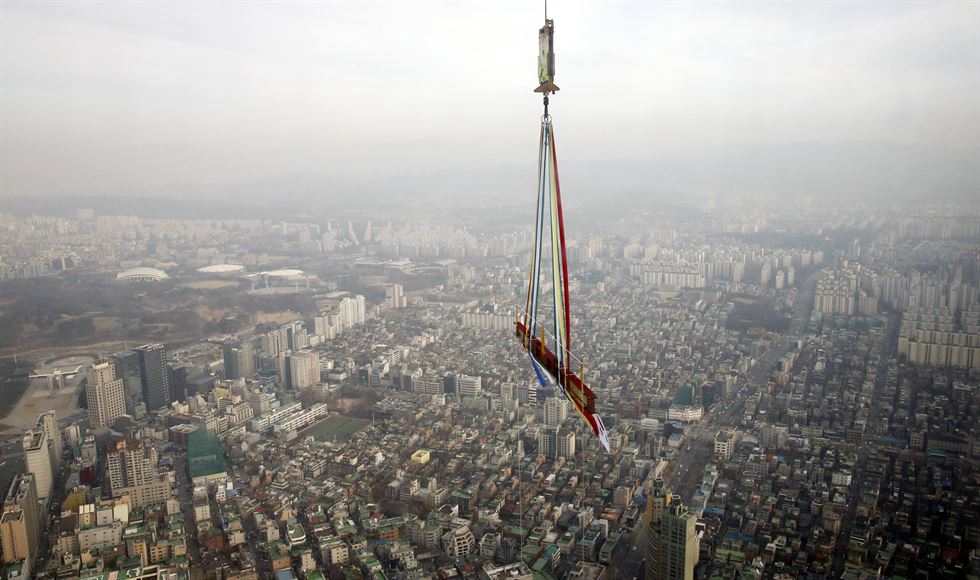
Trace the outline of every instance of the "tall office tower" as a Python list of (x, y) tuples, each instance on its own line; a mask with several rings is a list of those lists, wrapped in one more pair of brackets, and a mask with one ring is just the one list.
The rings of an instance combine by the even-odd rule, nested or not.
[(122, 379), (116, 377), (114, 362), (107, 358), (102, 358), (92, 363), (88, 370), (86, 389), (88, 412), (91, 428), (96, 429), (110, 425), (114, 420), (126, 414), (124, 384)]
[(139, 356), (140, 374), (143, 387), (143, 399), (148, 411), (155, 411), (170, 405), (173, 399), (165, 346), (161, 344), (145, 345), (135, 349)]
[(225, 378), (234, 380), (251, 377), (255, 371), (255, 365), (251, 346), (248, 342), (240, 344), (224, 344), (223, 351)]
[(537, 437), (538, 449), (538, 454), (542, 455), (546, 458), (554, 460), (557, 456), (558, 445), (557, 444), (558, 430), (555, 428), (547, 427), (540, 430)]
[(318, 384), (320, 380), (320, 370), (319, 357), (316, 352), (309, 350), (295, 352), (280, 353), (280, 377), (281, 383), (290, 389), (303, 389)]
[(646, 578), (650, 580), (693, 580), (698, 554), (698, 543), (695, 528), (696, 516), (680, 503), (678, 496), (669, 494), (662, 479), (658, 478), (648, 499), (647, 509), (649, 513), (650, 538), (648, 546)]
[(539, 393), (538, 388), (538, 384), (536, 381), (521, 385), (517, 385), (515, 394), (517, 399), (521, 405), (535, 407), (542, 399), (542, 393)]
[(461, 374), (456, 377), (457, 394), (460, 398), (467, 397), (479, 397), (482, 393), (482, 378), (479, 376), (470, 376)]
[(140, 370), (139, 354), (134, 351), (125, 351), (111, 356), (115, 366), (116, 378), (123, 379), (126, 413), (138, 418), (142, 413), (140, 409), (143, 402), (143, 387)]
[(544, 422), (546, 426), (553, 427), (561, 426), (567, 418), (569, 409), (569, 402), (563, 397), (549, 397), (544, 404)]
[(54, 482), (54, 460), (52, 446), (44, 429), (27, 430), (23, 437), (22, 442), (24, 453), (25, 466), (27, 473), (32, 474), (34, 479), (37, 498), (46, 510)]
[(62, 435), (58, 425), (55, 411), (51, 410), (40, 414), (37, 419), (36, 430), (43, 430), (46, 434), (51, 451), (52, 462), (55, 473), (60, 469), (63, 450), (64, 447)]
[(433, 372), (427, 374), (412, 381), (412, 386), (413, 392), (431, 395), (436, 395), (444, 393), (444, 378)]
[(21, 474), (14, 477), (3, 504), (3, 512), (0, 516), (0, 545), (2, 545), (2, 561), (6, 563), (21, 560), (25, 561), (25, 568), (22, 575), (25, 579), (30, 577), (38, 549), (40, 537), (40, 519), (34, 479), (31, 474)]
[(404, 308), (407, 303), (404, 293), (404, 289), (401, 284), (394, 283), (387, 285), (386, 292), (386, 301), (389, 308), (393, 309)]

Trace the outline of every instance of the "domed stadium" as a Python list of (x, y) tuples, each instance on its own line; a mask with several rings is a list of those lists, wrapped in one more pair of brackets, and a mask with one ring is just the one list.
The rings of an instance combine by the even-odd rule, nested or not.
[(197, 269), (197, 272), (201, 274), (224, 275), (236, 274), (243, 271), (243, 266), (234, 264), (217, 264), (202, 267)]
[(170, 277), (162, 270), (149, 267), (138, 267), (128, 269), (118, 273), (116, 277), (117, 281), (130, 282), (140, 282), (159, 281)]
[(284, 279), (302, 279), (306, 277), (303, 271), (298, 269), (279, 269), (277, 270), (262, 272), (262, 275), (269, 278)]

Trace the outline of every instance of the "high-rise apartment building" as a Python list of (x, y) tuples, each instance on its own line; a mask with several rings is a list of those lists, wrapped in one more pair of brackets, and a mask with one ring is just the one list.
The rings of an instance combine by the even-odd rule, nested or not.
[(570, 459), (574, 457), (576, 452), (576, 437), (574, 432), (568, 431), (563, 432), (559, 432), (556, 438), (557, 446), (557, 457), (564, 458)]
[(107, 454), (108, 476), (112, 490), (145, 482), (155, 473), (158, 457), (155, 449), (151, 446), (145, 446), (141, 440), (135, 439), (119, 439)]
[(0, 542), (4, 563), (24, 560), (25, 568), (22, 572), (25, 578), (31, 577), (34, 561), (37, 555), (41, 530), (39, 508), (36, 492), (34, 478), (31, 474), (21, 474), (14, 477), (3, 504), (3, 512), (0, 516)]
[(363, 295), (358, 295), (352, 298), (348, 297), (343, 299), (338, 306), (338, 311), (340, 315), (340, 320), (341, 326), (344, 330), (357, 325), (363, 324), (365, 320), (365, 299)]
[(331, 336), (332, 327), (331, 322), (331, 315), (327, 312), (321, 312), (316, 316), (314, 318), (314, 331), (316, 335), (328, 338), (333, 338), (336, 336)]
[(404, 289), (401, 284), (393, 283), (386, 286), (386, 302), (389, 308), (394, 309), (404, 308), (407, 304), (404, 294)]
[(646, 578), (650, 580), (693, 580), (698, 556), (698, 541), (696, 531), (696, 515), (688, 510), (679, 500), (678, 496), (669, 494), (662, 479), (657, 479), (648, 498), (647, 508), (649, 520), (649, 543), (647, 547), (647, 563)]
[(576, 450), (576, 441), (575, 434), (570, 431), (560, 431), (555, 427), (544, 427), (538, 434), (538, 453), (549, 459), (568, 458), (574, 457)]
[(567, 399), (563, 397), (549, 397), (545, 402), (543, 407), (544, 425), (551, 427), (558, 427), (562, 425), (567, 418), (569, 409), (569, 403)]
[(300, 350), (309, 346), (309, 337), (302, 321), (295, 321), (290, 323), (284, 324), (277, 329), (271, 331), (262, 336), (261, 341), (261, 351), (263, 356), (270, 357), (274, 357), (278, 356), (282, 353), (291, 350)]
[(170, 379), (165, 345), (160, 344), (145, 345), (135, 349), (139, 357), (140, 375), (143, 388), (143, 399), (148, 411), (155, 411), (168, 406), (173, 400), (173, 392)]
[(280, 353), (280, 377), (281, 383), (290, 389), (303, 389), (320, 383), (320, 366), (318, 353), (310, 350), (302, 350), (304, 351)]
[(119, 439), (109, 450), (106, 457), (109, 484), (114, 497), (128, 494), (134, 507), (138, 507), (167, 500), (173, 494), (167, 474), (158, 472), (158, 455), (153, 445), (145, 445), (143, 441), (136, 439)]
[(363, 324), (365, 320), (365, 300), (363, 295), (356, 295), (358, 296), (344, 298), (340, 303), (338, 309), (341, 316), (341, 323), (344, 329)]
[(289, 350), (279, 329), (265, 333), (261, 338), (260, 346), (262, 355), (266, 357), (275, 357), (286, 350)]
[(88, 411), (91, 428), (96, 429), (110, 425), (114, 420), (126, 414), (126, 406), (123, 380), (116, 377), (116, 367), (112, 360), (105, 358), (93, 362), (88, 369), (86, 392)]
[(233, 380), (247, 378), (254, 374), (255, 370), (255, 364), (251, 344), (247, 343), (239, 344), (225, 344), (223, 347), (223, 354), (225, 378)]
[(280, 331), (283, 337), (282, 341), (287, 350), (300, 350), (309, 346), (309, 341), (307, 332), (302, 321), (293, 321), (295, 322), (285, 324), (281, 326)]
[(318, 314), (314, 319), (314, 325), (315, 333), (327, 339), (334, 339), (350, 328), (365, 323), (365, 301), (364, 296), (358, 295), (353, 297), (345, 297), (331, 309), (326, 309)]

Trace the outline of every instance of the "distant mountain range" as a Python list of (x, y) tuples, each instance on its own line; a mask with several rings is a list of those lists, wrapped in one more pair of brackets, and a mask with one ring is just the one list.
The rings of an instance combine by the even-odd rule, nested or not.
[[(976, 152), (944, 151), (932, 147), (884, 142), (852, 142), (848, 143), (802, 143), (752, 147), (741, 150), (671, 159), (590, 161), (560, 160), (563, 189), (570, 205), (653, 204), (660, 202), (734, 193), (768, 193), (785, 196), (788, 201), (801, 196), (859, 199), (887, 203), (920, 200), (980, 200), (980, 173)], [(369, 211), (380, 202), (389, 208), (426, 206), (453, 208), (509, 205), (532, 199), (535, 183), (534, 165), (501, 165), (478, 170), (441, 169), (393, 177), (347, 179), (324, 175), (286, 175), (241, 182), (172, 184), (160, 187), (104, 192), (81, 192), (38, 197), (6, 197), (0, 209), (14, 213), (71, 214), (75, 209), (91, 207), (99, 213), (134, 214), (146, 217), (265, 217), (274, 219), (341, 208), (347, 211)]]

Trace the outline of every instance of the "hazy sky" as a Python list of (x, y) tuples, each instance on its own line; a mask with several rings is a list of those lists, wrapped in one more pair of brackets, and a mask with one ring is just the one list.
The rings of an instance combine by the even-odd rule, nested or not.
[[(510, 163), (531, 164), (535, 155), (540, 98), (530, 92), (536, 84), (536, 32), (543, 18), (540, 1), (171, 2), (23, 2), (0, 0), (3, 190), (8, 195), (141, 187), (171, 183), (242, 180), (293, 173), (320, 174), (346, 179), (434, 172), (448, 167), (481, 168)], [(563, 89), (552, 101), (561, 156), (573, 160), (638, 160), (731, 150), (755, 144), (884, 140), (970, 150), (978, 148), (980, 98), (978, 2), (587, 2), (551, 0), (550, 15), (556, 20), (557, 83)]]

